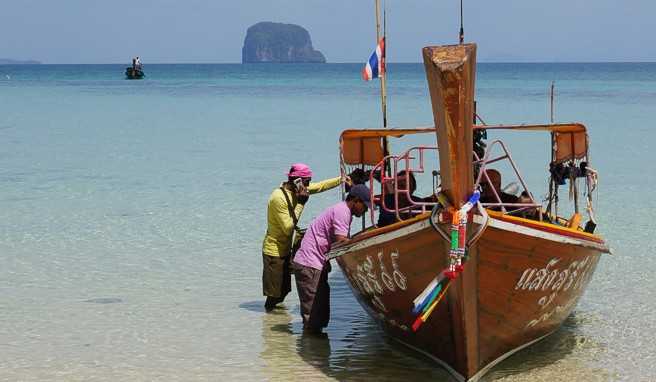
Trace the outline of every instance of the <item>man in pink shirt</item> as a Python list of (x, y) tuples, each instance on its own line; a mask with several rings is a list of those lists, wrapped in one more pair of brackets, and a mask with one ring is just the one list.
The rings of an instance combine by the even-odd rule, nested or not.
[(342, 242), (348, 239), (352, 216), (361, 217), (371, 206), (370, 190), (362, 184), (352, 186), (345, 201), (339, 203), (327, 209), (312, 221), (303, 238), (300, 247), (293, 260), (295, 278), (301, 306), (301, 313), (304, 324), (304, 330), (313, 334), (319, 334), (329, 321), (329, 286), (327, 282), (327, 278), (330, 267), (326, 254), (330, 251), (332, 244)]

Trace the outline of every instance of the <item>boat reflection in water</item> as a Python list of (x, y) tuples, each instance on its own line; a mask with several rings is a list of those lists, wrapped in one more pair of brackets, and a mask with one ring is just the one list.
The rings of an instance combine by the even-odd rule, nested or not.
[(331, 292), (344, 303), (333, 304), (332, 315), (327, 337), (318, 337), (302, 334), (302, 324), (296, 311), (276, 310), (272, 313), (262, 315), (262, 335), (263, 347), (260, 355), (263, 365), (261, 374), (269, 381), (360, 381), (429, 380), (449, 382), (454, 381), (447, 372), (432, 365), (424, 360), (414, 358), (411, 352), (404, 348), (389, 346), (374, 322), (361, 311), (351, 295), (350, 289), (339, 271), (334, 271), (331, 276)]
[[(593, 233), (596, 226), (592, 206), (597, 174), (590, 166), (588, 158), (588, 138), (585, 126), (577, 123), (541, 125), (495, 126), (476, 126), (474, 100), (476, 44), (424, 48), (423, 53), (436, 128), (406, 129), (345, 130), (340, 137), (341, 170), (344, 175), (356, 168), (370, 170), (369, 187), (380, 208), (396, 215), (398, 222), (384, 227), (367, 224), (345, 244), (334, 248), (328, 256), (339, 264), (357, 300), (392, 338), (436, 361), (458, 380), (477, 380), (503, 359), (556, 331), (572, 312), (591, 279), (601, 255), (610, 251), (604, 239)], [(536, 201), (524, 181), (508, 147), (500, 140), (485, 142), (486, 131), (512, 134), (549, 133), (552, 143), (544, 149), (551, 150), (549, 197), (546, 207)], [(437, 174), (432, 197), (417, 199), (412, 195), (410, 173), (416, 176)], [(521, 195), (506, 195), (491, 175), (506, 168), (517, 181)], [(574, 201), (572, 217), (559, 217), (558, 190), (567, 184)], [(405, 152), (389, 155), (385, 152), (390, 140), (395, 140), (393, 147), (400, 147), (402, 136), (426, 137), (425, 145), (408, 147)], [(586, 208), (590, 211), (590, 220), (582, 226), (579, 199), (580, 183), (584, 184)], [(376, 220), (371, 210), (371, 223)]]

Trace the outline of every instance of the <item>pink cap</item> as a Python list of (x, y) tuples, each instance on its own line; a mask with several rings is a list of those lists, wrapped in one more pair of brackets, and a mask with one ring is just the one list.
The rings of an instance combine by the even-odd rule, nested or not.
[(292, 164), (291, 168), (288, 174), (287, 173), (288, 177), (292, 177), (311, 178), (313, 174), (309, 166), (305, 164), (301, 163), (294, 163), (296, 164)]

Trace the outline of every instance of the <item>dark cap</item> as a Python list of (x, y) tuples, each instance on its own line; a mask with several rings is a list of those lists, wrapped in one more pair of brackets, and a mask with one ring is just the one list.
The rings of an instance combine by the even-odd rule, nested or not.
[(357, 184), (352, 186), (350, 190), (348, 195), (351, 197), (357, 197), (361, 200), (370, 208), (372, 208), (370, 193), (369, 188), (362, 184)]

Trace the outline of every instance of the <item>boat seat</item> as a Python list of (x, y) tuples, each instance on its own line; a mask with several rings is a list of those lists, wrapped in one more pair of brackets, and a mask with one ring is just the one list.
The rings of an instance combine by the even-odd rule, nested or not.
[(580, 225), (581, 221), (581, 215), (578, 213), (574, 213), (567, 223), (567, 227), (571, 228), (572, 229), (578, 229)]

